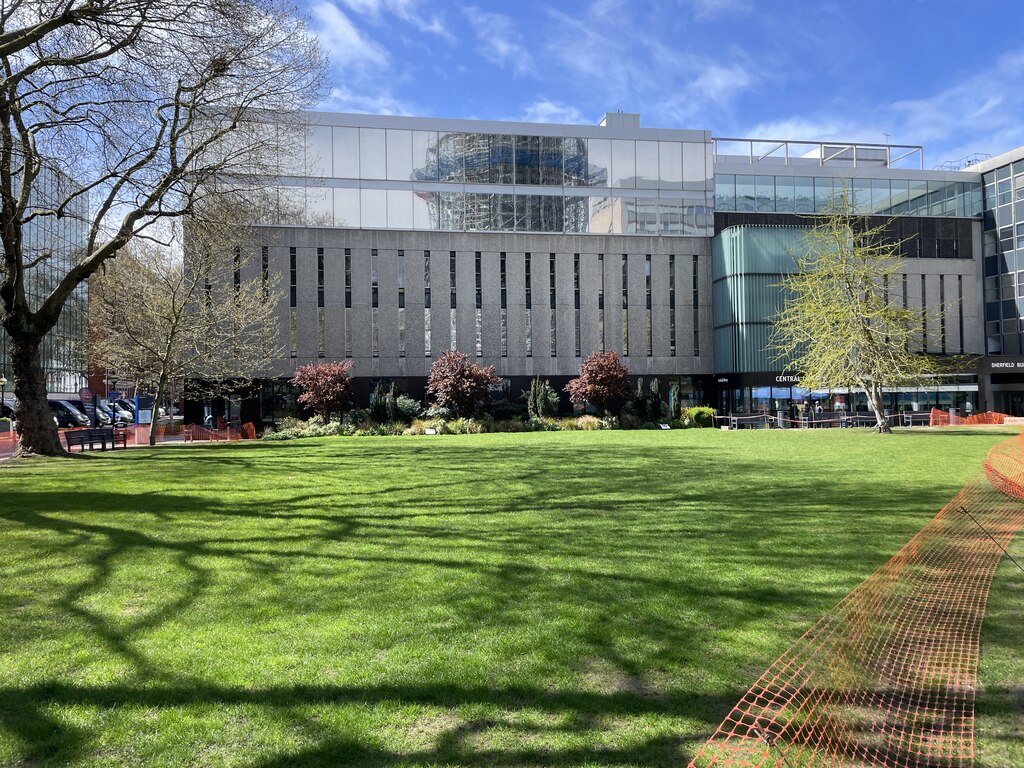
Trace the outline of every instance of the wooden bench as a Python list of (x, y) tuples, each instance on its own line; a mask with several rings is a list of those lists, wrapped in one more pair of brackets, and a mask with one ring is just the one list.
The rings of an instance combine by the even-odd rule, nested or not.
[(123, 431), (116, 431), (111, 428), (88, 428), (84, 429), (70, 430), (64, 432), (67, 447), (69, 452), (77, 445), (83, 452), (87, 445), (91, 451), (95, 449), (97, 442), (100, 446), (100, 449), (106, 451), (108, 442), (112, 450), (119, 441), (123, 447), (127, 448), (127, 433)]

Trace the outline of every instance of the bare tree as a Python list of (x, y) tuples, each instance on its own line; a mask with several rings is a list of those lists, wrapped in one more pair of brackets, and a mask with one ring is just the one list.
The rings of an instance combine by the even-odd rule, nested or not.
[[(187, 262), (176, 252), (149, 241), (135, 242), (90, 280), (90, 357), (120, 378), (133, 380), (155, 395), (158, 405), (188, 378), (195, 389), (205, 384), (211, 394), (229, 387), (242, 387), (281, 354), (275, 306), (280, 297), (273, 276), (263, 274), (250, 242), (244, 238), (245, 228), (222, 229), (194, 223), (188, 228), (189, 256)], [(150, 444), (155, 444), (156, 432), (151, 429)]]
[(835, 199), (826, 215), (815, 217), (815, 224), (804, 237), (804, 252), (796, 256), (796, 270), (780, 283), (786, 297), (784, 308), (774, 319), (772, 344), (785, 366), (801, 372), (800, 386), (810, 389), (859, 388), (865, 393), (880, 433), (892, 432), (884, 414), (883, 390), (890, 387), (917, 385), (955, 365), (919, 351), (923, 345), (922, 329), (929, 319), (927, 311), (907, 308), (892, 300), (887, 286), (901, 273), (900, 241), (893, 239), (888, 225), (872, 225), (869, 219), (856, 215), (847, 194)]
[[(47, 405), (39, 345), (75, 289), (135, 237), (147, 237), (169, 218), (196, 214), (201, 206), (228, 191), (238, 201), (257, 191), (260, 180), (282, 173), (278, 162), (305, 142), (285, 116), (316, 101), (323, 69), (321, 52), (292, 7), (277, 0), (0, 0), (0, 242), (3, 248), (0, 282), (1, 321), (8, 334), (21, 445), (15, 455), (63, 453)], [(73, 247), (61, 256), (33, 231), (63, 230), (72, 219)], [(44, 267), (53, 275), (42, 298), (35, 300), (25, 286)]]

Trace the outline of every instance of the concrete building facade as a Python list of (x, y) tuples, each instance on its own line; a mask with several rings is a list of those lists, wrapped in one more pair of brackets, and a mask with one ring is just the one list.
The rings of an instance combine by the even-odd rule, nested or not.
[[(560, 388), (594, 350), (615, 350), (636, 376), (658, 377), (673, 404), (709, 404), (726, 411), (771, 410), (816, 394), (847, 410), (859, 406), (855, 393), (807, 393), (793, 388), (797, 373), (774, 361), (767, 350), (770, 319), (779, 306), (778, 280), (789, 268), (810, 214), (820, 213), (841, 190), (860, 213), (891, 225), (893, 239), (903, 241), (903, 271), (889, 293), (906, 307), (930, 309), (923, 350), (938, 355), (988, 355), (982, 306), (983, 244), (1001, 231), (988, 211), (979, 170), (926, 170), (921, 147), (714, 138), (710, 132), (642, 128), (637, 115), (609, 113), (599, 127), (312, 113), (304, 154), (279, 172), (277, 214), (255, 233), (262, 256), (248, 268), (278, 275), (285, 292), (277, 308), (285, 354), (262, 376), (261, 417), (267, 420), (292, 394), (286, 382), (298, 366), (325, 360), (352, 359), (360, 405), (378, 382), (389, 382), (420, 398), (432, 360), (447, 349), (460, 349), (476, 362), (494, 366), (506, 383), (496, 397), (515, 399), (533, 376), (547, 377)], [(987, 380), (970, 367), (921, 390), (891, 393), (891, 408), (991, 407)], [(985, 188), (1003, 183), (997, 169)]]

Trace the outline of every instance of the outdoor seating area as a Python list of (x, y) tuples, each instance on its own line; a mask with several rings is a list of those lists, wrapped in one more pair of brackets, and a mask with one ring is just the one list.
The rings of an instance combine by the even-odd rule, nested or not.
[(84, 451), (87, 446), (91, 450), (98, 448), (105, 451), (109, 445), (112, 451), (118, 442), (123, 448), (127, 448), (127, 432), (123, 430), (118, 430), (111, 428), (88, 428), (82, 429), (65, 430), (64, 434), (65, 442), (69, 453), (74, 447), (78, 447), (80, 452)]

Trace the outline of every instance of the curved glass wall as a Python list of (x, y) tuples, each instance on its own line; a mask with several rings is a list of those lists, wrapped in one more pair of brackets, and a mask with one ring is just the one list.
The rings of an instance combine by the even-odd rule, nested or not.
[(710, 236), (713, 229), (711, 143), (431, 131), (382, 128), (314, 126), (304, 156), (284, 170), (275, 223), (349, 227), (405, 229), (685, 235)]
[(975, 182), (957, 182), (914, 179), (847, 179), (830, 177), (716, 174), (714, 178), (715, 190), (715, 208), (720, 211), (787, 213), (824, 213), (835, 196), (845, 190), (858, 213), (866, 215), (897, 215), (959, 217), (978, 217), (982, 213), (981, 185)]
[(716, 371), (723, 373), (761, 372), (787, 369), (789, 360), (779, 360), (771, 347), (771, 319), (783, 309), (787, 295), (780, 285), (784, 277), (795, 270), (795, 254), (800, 253), (808, 227), (729, 227), (715, 236), (712, 246), (713, 339)]

